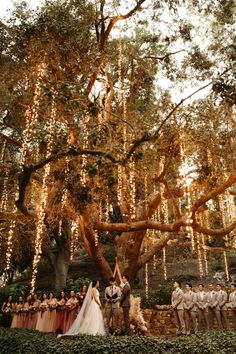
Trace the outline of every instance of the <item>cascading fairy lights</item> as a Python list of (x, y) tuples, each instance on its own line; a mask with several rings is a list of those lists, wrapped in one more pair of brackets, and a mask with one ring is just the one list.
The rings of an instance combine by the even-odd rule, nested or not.
[[(145, 265), (145, 270), (144, 268), (145, 276), (144, 274), (145, 290), (145, 295), (148, 300), (149, 294), (149, 278), (148, 265), (148, 261)], [(147, 244), (147, 240), (146, 240), (144, 249), (145, 253), (147, 252), (148, 248)]]
[(135, 162), (133, 161), (131, 161), (129, 165), (130, 169), (129, 179), (130, 193), (130, 216), (131, 220), (134, 220), (136, 216), (136, 200), (135, 202), (136, 194), (135, 177)]
[[(33, 293), (35, 289), (36, 278), (38, 270), (38, 265), (41, 259), (42, 245), (43, 236), (45, 229), (44, 220), (45, 216), (45, 212), (48, 194), (48, 185), (47, 181), (50, 174), (51, 168), (51, 164), (46, 164), (44, 171), (42, 187), (42, 192), (37, 219), (36, 228), (36, 237), (35, 241), (34, 254), (31, 284), (31, 293)], [(55, 97), (53, 97), (51, 108), (51, 119), (48, 131), (48, 140), (46, 158), (48, 158), (51, 154), (53, 147), (54, 138), (55, 130), (56, 116), (56, 112)]]
[[(11, 260), (13, 249), (13, 238), (15, 231), (16, 225), (16, 221), (11, 219), (10, 224), (7, 239), (7, 245), (5, 267), (4, 271), (5, 277), (2, 286), (5, 286), (7, 282), (9, 274), (9, 272), (11, 268)], [(18, 188), (15, 193), (15, 198), (14, 200), (18, 199)], [(15, 205), (15, 203), (13, 209), (13, 214), (16, 213), (17, 209)]]
[[(88, 113), (86, 113), (83, 120), (83, 134), (84, 132), (83, 139), (83, 149), (86, 149), (88, 146), (88, 138), (89, 134), (88, 129), (88, 123), (90, 118)], [(86, 171), (87, 157), (86, 155), (82, 155), (81, 158), (82, 159), (81, 164), (81, 179), (80, 177), (81, 183), (84, 187), (86, 184), (87, 175)]]
[(76, 242), (78, 241), (79, 235), (79, 227), (78, 227), (80, 220), (79, 222), (80, 217), (78, 217), (75, 222), (74, 227), (74, 229), (72, 233), (72, 237), (70, 245), (70, 261), (72, 261), (74, 256), (74, 254), (76, 250)]
[(226, 279), (228, 282), (230, 277), (229, 276), (229, 272), (228, 263), (226, 251), (224, 251), (223, 254), (224, 258), (224, 262), (225, 270)]
[(3, 191), (1, 197), (0, 206), (0, 210), (5, 211), (7, 210), (8, 198), (8, 172), (7, 175), (4, 177), (3, 182)]
[(204, 261), (205, 275), (207, 276), (209, 273), (208, 263), (207, 256), (207, 252), (205, 248), (205, 236), (206, 235), (202, 234), (201, 235), (203, 250), (203, 257)]
[(204, 274), (203, 261), (202, 257), (201, 246), (200, 244), (201, 242), (199, 233), (197, 233), (196, 238), (197, 250), (198, 262), (199, 274), (201, 279), (203, 278)]
[(42, 92), (42, 90), (41, 86), (45, 72), (46, 67), (44, 63), (40, 63), (35, 71), (36, 73), (36, 83), (33, 98), (32, 106), (29, 106), (25, 113), (25, 131), (23, 135), (22, 152), (21, 151), (20, 165), (23, 166), (25, 162), (29, 148), (29, 144), (30, 144), (35, 133), (35, 127), (37, 123), (40, 100)]
[(189, 237), (191, 241), (191, 245), (192, 251), (195, 251), (195, 243), (193, 230), (191, 224), (192, 224), (191, 211), (191, 205), (190, 192), (189, 183), (186, 182), (186, 188), (185, 192), (186, 200), (186, 217), (187, 215), (186, 221), (186, 225), (187, 223), (186, 229), (188, 236)]
[(4, 141), (3, 144), (0, 155), (0, 162), (2, 163), (4, 160), (5, 151), (6, 147), (6, 141)]
[[(169, 221), (169, 216), (168, 205), (168, 201), (166, 200), (164, 201), (163, 210), (163, 215), (164, 223), (168, 223)], [(167, 280), (167, 273), (166, 256), (166, 249), (164, 246), (163, 251), (162, 260), (163, 264), (163, 272), (164, 280)], [(167, 234), (164, 234), (164, 238), (166, 235)]]

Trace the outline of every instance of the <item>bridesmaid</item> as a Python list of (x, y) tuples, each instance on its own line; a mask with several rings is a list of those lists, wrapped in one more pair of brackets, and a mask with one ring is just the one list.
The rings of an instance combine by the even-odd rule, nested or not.
[(64, 291), (61, 291), (59, 301), (57, 302), (56, 321), (56, 326), (55, 331), (58, 333), (65, 333), (66, 319), (67, 314), (66, 305), (67, 299)]
[(31, 329), (35, 329), (36, 327), (37, 322), (39, 314), (39, 309), (41, 301), (38, 298), (38, 297), (37, 293), (34, 293), (31, 305), (29, 309), (30, 313), (29, 312), (29, 317), (28, 328)]
[(13, 319), (11, 324), (11, 328), (23, 328), (24, 324), (24, 315), (23, 311), (24, 305), (22, 296), (19, 296), (18, 301), (15, 305), (14, 303), (13, 311), (14, 311)]
[(27, 328), (29, 328), (29, 324), (30, 318), (31, 315), (29, 311), (30, 311), (31, 301), (32, 303), (31, 296), (32, 295), (28, 295), (24, 304), (24, 317), (23, 328), (29, 329)]
[(57, 300), (52, 292), (50, 292), (48, 302), (48, 307), (45, 313), (44, 319), (43, 330), (45, 332), (55, 332), (56, 328), (56, 314)]
[(37, 321), (36, 326), (36, 330), (38, 330), (44, 332), (44, 325), (45, 321), (44, 320), (48, 307), (48, 303), (47, 294), (44, 292), (42, 295), (42, 299), (41, 303), (39, 307), (39, 312)]
[(1, 325), (4, 327), (9, 327), (11, 326), (12, 318), (12, 309), (13, 311), (12, 305), (13, 307), (12, 301), (12, 297), (13, 296), (9, 295), (4, 303), (3, 302), (2, 308), (2, 312), (3, 312), (1, 320)]
[(77, 298), (79, 302), (79, 308), (81, 308), (85, 297), (87, 293), (87, 287), (88, 286), (84, 285), (83, 284), (82, 291), (77, 293)]
[(77, 313), (78, 301), (76, 297), (75, 296), (75, 292), (73, 291), (70, 292), (70, 297), (66, 303), (67, 311), (66, 324), (65, 328), (65, 332), (67, 332), (76, 318), (77, 317)]

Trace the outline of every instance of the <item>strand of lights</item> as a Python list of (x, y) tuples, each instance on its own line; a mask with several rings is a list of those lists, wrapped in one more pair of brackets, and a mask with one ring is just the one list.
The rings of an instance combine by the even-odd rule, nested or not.
[(121, 40), (119, 40), (118, 49), (118, 95), (117, 100), (118, 98), (118, 104), (120, 104), (122, 100), (122, 89), (123, 85), (122, 78), (122, 63), (123, 57), (122, 48), (122, 44)]
[(72, 237), (70, 245), (70, 261), (72, 261), (74, 256), (76, 243), (78, 239), (79, 235), (79, 231), (78, 226), (79, 220), (78, 220), (79, 218), (78, 217), (75, 223), (75, 227), (72, 234)]
[(198, 262), (199, 274), (201, 279), (203, 278), (204, 274), (203, 264), (201, 248), (200, 243), (200, 236), (197, 232), (196, 238), (197, 244), (197, 250)]
[(133, 161), (131, 161), (129, 165), (130, 169), (129, 179), (130, 193), (130, 216), (131, 220), (134, 220), (136, 216), (136, 194), (135, 177), (135, 162)]
[[(169, 221), (168, 203), (168, 202), (169, 201), (165, 200), (163, 208), (163, 213), (164, 223), (168, 223)], [(166, 256), (166, 249), (164, 246), (163, 251), (163, 272), (164, 280), (167, 280), (167, 273)], [(166, 235), (166, 233), (164, 233), (164, 238)]]
[[(148, 261), (145, 265), (145, 294), (147, 300), (149, 296), (149, 278), (148, 265)], [(145, 247), (145, 253), (146, 253), (148, 249), (147, 245), (147, 241), (146, 240)]]
[[(86, 149), (88, 146), (88, 134), (89, 136), (88, 129), (89, 115), (90, 114), (86, 113), (83, 122), (84, 133), (83, 140), (83, 149)], [(82, 186), (85, 186), (86, 184), (86, 177), (87, 179), (86, 169), (87, 157), (86, 155), (82, 155), (81, 170), (81, 182)]]
[(98, 245), (99, 236), (98, 235), (98, 231), (96, 230), (94, 230), (94, 235), (95, 247), (99, 246)]
[(2, 163), (4, 160), (5, 151), (6, 147), (6, 141), (4, 140), (0, 155), (0, 162)]
[[(2, 286), (5, 286), (7, 282), (9, 274), (9, 272), (11, 268), (11, 260), (13, 249), (13, 237), (15, 232), (16, 222), (15, 220), (11, 220), (10, 223), (7, 240), (6, 260), (5, 264), (6, 264), (4, 272), (5, 276)], [(17, 209), (15, 203), (13, 209), (13, 214), (16, 213)], [(15, 200), (18, 199), (18, 188), (15, 193)]]
[(223, 252), (224, 259), (224, 263), (226, 278), (228, 282), (230, 278), (229, 275), (228, 263), (226, 251)]
[(187, 209), (186, 216), (187, 216), (186, 221), (186, 225), (187, 223), (186, 229), (188, 236), (189, 237), (191, 241), (191, 245), (192, 251), (195, 251), (195, 243), (193, 230), (191, 225), (192, 223), (191, 213), (191, 209), (190, 196), (189, 183), (186, 183), (186, 188), (185, 192), (186, 198), (186, 211)]
[(167, 280), (168, 276), (167, 277), (167, 272), (166, 257), (166, 249), (164, 246), (163, 251), (163, 270), (164, 280)]
[(117, 195), (118, 205), (121, 206), (122, 204), (123, 194), (122, 196), (123, 192), (122, 194), (123, 186), (123, 177), (122, 179), (123, 167), (120, 165), (118, 165), (117, 172)]
[(204, 267), (205, 265), (205, 275), (208, 275), (209, 274), (209, 270), (207, 256), (207, 252), (204, 246), (205, 246), (205, 235), (203, 234), (201, 234), (203, 249)]
[(68, 189), (67, 191), (66, 186), (68, 182), (69, 168), (69, 164), (70, 158), (68, 157), (66, 157), (66, 162), (65, 175), (64, 182), (65, 180), (65, 185), (63, 189), (61, 204), (61, 210), (66, 207), (66, 206), (68, 202)]
[[(42, 192), (38, 215), (36, 226), (36, 234), (34, 254), (31, 284), (31, 293), (33, 293), (35, 289), (36, 279), (37, 274), (38, 270), (38, 265), (41, 259), (43, 235), (45, 230), (44, 220), (45, 216), (45, 212), (48, 194), (48, 186), (47, 181), (50, 174), (51, 169), (51, 165), (47, 164), (44, 171), (42, 187)], [(55, 100), (53, 99), (51, 110), (51, 119), (48, 132), (48, 140), (46, 158), (50, 156), (53, 148), (54, 136), (55, 132), (56, 115), (56, 111)]]
[(30, 143), (35, 133), (35, 128), (38, 118), (38, 112), (40, 103), (40, 99), (42, 91), (41, 84), (42, 83), (45, 72), (46, 67), (44, 63), (41, 63), (36, 70), (36, 84), (34, 93), (32, 106), (29, 106), (25, 113), (25, 131), (23, 135), (22, 151), (20, 160), (20, 164), (22, 167), (25, 163), (25, 162), (29, 148)]
[(8, 187), (7, 189), (8, 183), (8, 172), (6, 177), (4, 177), (3, 182), (3, 190), (1, 198), (0, 206), (0, 210), (5, 211), (7, 210), (8, 198)]

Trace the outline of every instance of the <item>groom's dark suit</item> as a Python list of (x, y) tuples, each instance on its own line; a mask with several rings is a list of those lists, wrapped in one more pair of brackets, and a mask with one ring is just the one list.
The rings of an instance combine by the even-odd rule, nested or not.
[(130, 306), (130, 298), (131, 288), (129, 283), (127, 282), (126, 282), (122, 290), (122, 293), (120, 301), (120, 306), (122, 307), (123, 311), (125, 326), (125, 330), (126, 334), (130, 334), (130, 320), (129, 316)]

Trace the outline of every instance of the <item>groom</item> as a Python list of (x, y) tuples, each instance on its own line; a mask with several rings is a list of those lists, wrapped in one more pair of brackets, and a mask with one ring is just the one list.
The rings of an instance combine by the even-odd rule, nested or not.
[[(116, 286), (115, 279), (114, 277), (111, 277), (109, 281), (110, 285), (110, 286), (106, 287), (105, 292), (106, 304), (105, 308), (106, 318), (106, 323), (109, 330), (110, 327), (111, 332), (114, 333), (118, 333), (119, 331), (119, 303), (121, 295), (120, 287)], [(110, 322), (112, 323), (111, 328), (110, 326)]]
[(122, 307), (123, 311), (124, 320), (125, 326), (125, 333), (126, 335), (130, 335), (130, 319), (129, 315), (130, 307), (130, 300), (131, 288), (129, 282), (129, 276), (127, 275), (123, 275), (122, 280), (123, 285), (122, 289), (122, 293), (120, 301), (120, 306)]

